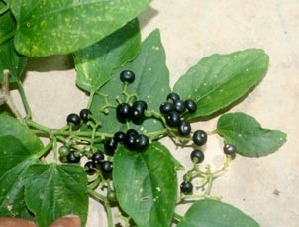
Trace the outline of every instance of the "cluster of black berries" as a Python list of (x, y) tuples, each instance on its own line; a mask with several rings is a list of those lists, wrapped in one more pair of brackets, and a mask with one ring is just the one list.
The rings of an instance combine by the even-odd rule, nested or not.
[(85, 171), (90, 175), (95, 173), (97, 168), (99, 170), (106, 174), (110, 174), (112, 172), (113, 168), (113, 164), (111, 161), (107, 160), (105, 160), (105, 157), (103, 153), (99, 151), (96, 152), (92, 154), (91, 160), (87, 161), (84, 166)]
[(67, 123), (72, 125), (75, 126), (79, 126), (83, 120), (84, 124), (85, 123), (90, 120), (91, 114), (90, 110), (86, 109), (82, 109), (79, 114), (79, 115), (75, 113), (72, 113), (68, 115), (66, 119)]
[(196, 112), (197, 108), (196, 104), (193, 100), (189, 99), (185, 100), (186, 101), (181, 100), (179, 95), (176, 93), (172, 92), (167, 95), (166, 101), (161, 104), (159, 108), (160, 112), (164, 115), (167, 126), (171, 127), (172, 128), (177, 128), (178, 130), (179, 135), (184, 136), (188, 136), (191, 132), (191, 126), (189, 122), (187, 120), (183, 119), (182, 114), (183, 114), (187, 112), (192, 113)]
[(115, 152), (119, 143), (124, 145), (128, 150), (140, 152), (146, 151), (149, 146), (149, 139), (146, 135), (142, 134), (139, 134), (137, 130), (133, 129), (130, 129), (126, 131), (128, 132), (119, 131), (115, 133), (113, 138), (110, 138), (105, 141), (104, 146), (106, 154), (111, 155), (113, 155)]

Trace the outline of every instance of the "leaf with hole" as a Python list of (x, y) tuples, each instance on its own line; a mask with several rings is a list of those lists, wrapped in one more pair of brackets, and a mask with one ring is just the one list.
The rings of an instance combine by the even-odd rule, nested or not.
[(235, 113), (229, 113), (221, 116), (218, 121), (217, 127), (217, 131), (220, 135), (224, 137), (225, 143), (235, 145), (237, 149), (237, 153), (249, 157), (258, 157), (267, 155), (277, 150), (286, 140), (286, 134), (280, 131), (267, 129), (262, 128), (260, 124), (252, 117), (244, 113), (239, 112)]
[(48, 165), (42, 164), (38, 164), (30, 166), (27, 171), (27, 175), (31, 177), (27, 179), (27, 183), (25, 187), (26, 203), (30, 211), (34, 213), (36, 222), (41, 226), (48, 226), (55, 220), (60, 217), (71, 214), (79, 215), (83, 226), (84, 226), (86, 222), (88, 207), (87, 181), (86, 174), (83, 168), (77, 165), (57, 165), (53, 163)]
[(150, 0), (132, 0), (128, 1), (124, 0), (105, 1), (101, 0), (67, 0), (63, 1), (25, 0), (12, 0), (11, 5), (11, 9), (16, 19), (18, 26), (15, 36), (15, 45), (18, 52), (26, 56), (47, 56), (61, 54), (68, 54), (87, 47), (99, 41), (120, 28), (140, 14), (149, 4)]
[(158, 143), (152, 143), (148, 150), (143, 153), (137, 153), (127, 150), (122, 147), (118, 149), (114, 157), (114, 164), (113, 177), (117, 198), (121, 207), (135, 222), (139, 226), (169, 226), (171, 222), (176, 200), (177, 184), (177, 179), (174, 162), (172, 160), (171, 155), (165, 147)]
[(134, 19), (122, 28), (112, 34), (99, 42), (94, 44), (91, 46), (81, 50), (77, 51), (74, 56), (75, 65), (77, 73), (77, 78), (76, 82), (79, 87), (84, 90), (89, 92), (93, 92), (99, 88), (103, 85), (109, 80), (114, 69), (119, 67), (123, 65), (127, 62), (134, 59), (139, 52), (141, 39), (139, 24), (138, 20)]
[(174, 91), (180, 94), (183, 99), (192, 99), (196, 101), (197, 106), (197, 110), (195, 113), (186, 115), (186, 119), (194, 119), (200, 117), (210, 117), (225, 108), (229, 107), (246, 95), (264, 77), (268, 67), (268, 57), (263, 50), (255, 49), (249, 49), (247, 50), (233, 53), (226, 55), (221, 55), (217, 54), (210, 57), (203, 58), (200, 62), (193, 66), (178, 80), (174, 86)]
[(211, 227), (257, 227), (260, 225), (256, 221), (238, 209), (228, 204), (219, 201), (208, 199), (203, 199), (205, 200), (200, 200), (194, 203), (187, 211), (181, 222), (179, 222), (178, 227), (196, 227), (200, 226)]

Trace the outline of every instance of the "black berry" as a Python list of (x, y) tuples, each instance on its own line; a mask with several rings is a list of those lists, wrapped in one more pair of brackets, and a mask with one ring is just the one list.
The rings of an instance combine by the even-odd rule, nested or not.
[(188, 194), (192, 192), (193, 188), (193, 186), (191, 182), (185, 181), (181, 183), (180, 188), (181, 192), (184, 194)]
[(129, 150), (135, 150), (136, 146), (136, 139), (138, 135), (131, 134), (127, 134), (125, 139), (124, 144)]
[(160, 105), (159, 109), (162, 114), (167, 114), (173, 111), (174, 111), (174, 104), (169, 102), (164, 102)]
[(205, 131), (201, 130), (198, 130), (194, 132), (193, 137), (193, 142), (197, 145), (201, 146), (205, 144), (207, 141), (207, 135)]
[(130, 83), (134, 82), (135, 78), (135, 75), (133, 71), (129, 70), (125, 70), (121, 72), (120, 75), (120, 79), (122, 82), (126, 82)]
[(149, 146), (149, 139), (146, 135), (142, 134), (138, 134), (140, 135), (136, 136), (135, 145), (136, 150), (139, 151), (143, 151), (147, 150), (147, 149)]
[(117, 142), (113, 139), (115, 138), (109, 138), (109, 140), (108, 138), (104, 144), (104, 146), (105, 152), (109, 155), (114, 155), (115, 151), (117, 147)]
[(185, 112), (186, 109), (185, 102), (181, 100), (178, 100), (174, 102), (175, 109), (179, 114), (180, 112), (180, 114)]
[(111, 173), (113, 169), (113, 165), (111, 161), (103, 161), (102, 163), (101, 161), (100, 167), (101, 165), (101, 170), (105, 173)]
[(185, 99), (185, 105), (189, 113), (193, 113), (196, 112), (197, 108), (197, 104), (192, 100), (191, 99), (187, 99), (186, 101)]
[(193, 150), (191, 153), (190, 158), (192, 162), (197, 164), (203, 162), (204, 158), (204, 153), (200, 150)]
[(230, 144), (225, 144), (223, 149), (225, 154), (232, 155), (234, 155), (236, 152), (236, 147), (234, 145)]
[(118, 105), (116, 111), (117, 117), (120, 122), (124, 122), (130, 117), (131, 109), (130, 105), (127, 103), (122, 103)]
[(174, 102), (180, 100), (180, 96), (176, 93), (172, 92), (173, 93), (169, 93), (167, 96), (166, 100), (170, 100)]
[(190, 123), (186, 120), (182, 120), (179, 122), (178, 131), (181, 136), (185, 136), (189, 135), (191, 131), (191, 127)]
[(79, 114), (79, 115), (83, 122), (85, 122), (85, 123), (90, 120), (90, 118), (91, 112), (87, 109), (82, 109)]
[(127, 136), (132, 135), (137, 136), (139, 134), (138, 131), (132, 128), (128, 130), (127, 130), (126, 134)]
[(165, 120), (166, 120), (166, 124), (170, 127), (177, 127), (179, 125), (180, 119), (180, 114), (178, 112), (174, 111), (170, 112), (170, 113), (166, 115)]
[(92, 174), (94, 174), (96, 170), (95, 169), (96, 166), (95, 165), (92, 161), (89, 161), (85, 163), (84, 168), (87, 173), (91, 175)]
[(119, 143), (123, 143), (125, 140), (126, 134), (124, 132), (120, 131), (119, 131), (115, 133), (114, 136), (114, 140)]
[(69, 154), (69, 155), (66, 156), (68, 162), (71, 163), (79, 163), (80, 161), (80, 157), (78, 156), (79, 157), (76, 156), (74, 151), (71, 150)]
[(74, 113), (72, 113), (68, 115), (66, 119), (66, 120), (68, 124), (72, 124), (72, 125), (76, 126), (80, 125), (81, 121), (81, 118), (79, 117), (80, 116)]
[(102, 161), (104, 160), (104, 154), (98, 151), (96, 152), (92, 155), (92, 161), (94, 164), (98, 164)]
[(147, 104), (143, 101), (136, 101), (132, 104), (131, 111), (131, 119), (134, 121), (141, 121), (143, 120), (145, 115), (145, 111), (147, 108)]

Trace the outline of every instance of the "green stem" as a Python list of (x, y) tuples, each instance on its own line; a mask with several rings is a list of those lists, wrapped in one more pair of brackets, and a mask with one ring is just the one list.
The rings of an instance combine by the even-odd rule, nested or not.
[(100, 202), (104, 205), (106, 212), (108, 223), (108, 227), (113, 227), (113, 220), (111, 207), (108, 201), (107, 202), (107, 198), (99, 193), (91, 189), (87, 188), (89, 194), (93, 197), (99, 200), (100, 200)]
[(25, 110), (27, 114), (27, 119), (31, 119), (32, 117), (32, 112), (27, 99), (24, 89), (23, 85), (19, 80), (17, 81), (19, 93), (21, 97)]
[(174, 212), (173, 215), (173, 219), (179, 222), (181, 222), (183, 219), (184, 218), (180, 215)]
[(52, 142), (48, 143), (46, 147), (43, 148), (40, 152), (36, 154), (36, 157), (39, 159), (45, 155), (45, 154), (49, 152), (49, 151), (52, 147), (52, 143), (50, 143)]
[(87, 109), (90, 109), (92, 103), (95, 93), (96, 92), (92, 91), (89, 96), (88, 104), (87, 105)]

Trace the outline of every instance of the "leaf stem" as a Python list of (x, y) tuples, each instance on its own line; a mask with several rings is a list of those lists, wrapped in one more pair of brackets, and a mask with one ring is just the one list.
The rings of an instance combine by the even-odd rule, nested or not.
[(9, 87), (9, 70), (6, 69), (4, 70), (3, 71), (2, 91), (2, 102), (7, 104), (7, 105), (10, 109), (12, 112), (21, 123), (25, 124), (25, 122), (15, 105), (10, 94)]
[(183, 220), (183, 216), (179, 215), (178, 213), (174, 212), (173, 215), (173, 219), (176, 221), (181, 222)]
[(27, 119), (31, 119), (32, 117), (32, 112), (28, 102), (28, 100), (25, 93), (23, 85), (21, 82), (21, 81), (18, 80), (17, 82), (18, 86), (18, 90), (22, 100), (25, 110), (27, 114), (26, 120)]
[(93, 197), (96, 199), (97, 199), (103, 204), (106, 211), (107, 219), (108, 223), (108, 227), (113, 227), (113, 220), (111, 207), (109, 202), (106, 197), (95, 191), (89, 188), (87, 188), (88, 193)]

